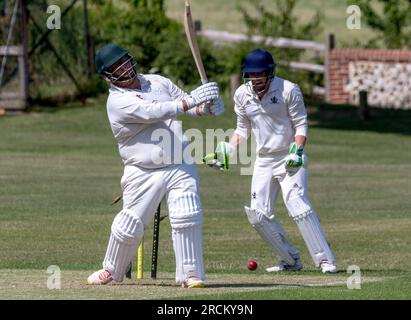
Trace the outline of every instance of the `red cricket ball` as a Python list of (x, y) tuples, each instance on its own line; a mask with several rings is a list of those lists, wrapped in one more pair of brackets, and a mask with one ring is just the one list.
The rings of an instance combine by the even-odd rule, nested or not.
[(248, 269), (252, 271), (255, 271), (253, 270), (257, 269), (257, 262), (254, 260), (249, 260), (247, 266)]

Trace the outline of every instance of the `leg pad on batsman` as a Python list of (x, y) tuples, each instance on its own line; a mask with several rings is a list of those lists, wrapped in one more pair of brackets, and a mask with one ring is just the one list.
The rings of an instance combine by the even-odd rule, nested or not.
[(112, 225), (108, 248), (107, 249), (105, 258), (103, 264), (104, 269), (108, 271), (112, 274), (112, 278), (117, 282), (121, 282), (133, 257), (135, 256), (137, 248), (143, 236), (144, 230), (143, 224), (140, 218), (130, 210), (125, 210), (123, 209), (115, 218)]

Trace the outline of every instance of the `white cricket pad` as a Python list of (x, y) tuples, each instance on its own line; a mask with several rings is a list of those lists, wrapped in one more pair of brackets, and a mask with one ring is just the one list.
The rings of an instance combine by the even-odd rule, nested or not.
[(294, 265), (297, 258), (299, 258), (299, 253), (297, 249), (292, 245), (290, 241), (286, 235), (284, 230), (274, 217), (275, 216), (268, 217), (262, 210), (256, 209), (252, 209), (246, 206), (244, 208), (250, 223), (255, 229), (262, 238), (270, 247), (273, 251), (279, 261), (283, 261), (290, 265)]
[(169, 216), (172, 229), (172, 236), (176, 262), (176, 282), (181, 284), (185, 282), (188, 278), (193, 277), (204, 280), (205, 276), (203, 257), (202, 230), (202, 212), (198, 194), (189, 192), (190, 193), (184, 193), (173, 199), (169, 199)]
[(191, 277), (198, 278), (203, 281), (205, 277), (203, 257), (202, 234), (202, 225), (198, 225), (192, 227), (176, 229), (172, 230), (173, 245), (175, 253), (176, 263), (176, 282), (181, 284)]
[(169, 217), (171, 225), (175, 228), (183, 228), (200, 224), (202, 224), (202, 211), (200, 202), (199, 197), (196, 193), (192, 192), (188, 192), (179, 194), (173, 198), (171, 196), (168, 200)]
[(286, 204), (289, 214), (296, 223), (305, 242), (312, 258), (316, 266), (319, 267), (322, 261), (334, 262), (334, 256), (325, 238), (324, 232), (322, 228), (318, 217), (307, 198), (299, 195), (296, 197), (289, 200)]
[(112, 224), (110, 237), (108, 246), (103, 264), (104, 269), (110, 271), (114, 280), (117, 282), (121, 282), (133, 257), (136, 255), (137, 248), (140, 243), (143, 236), (144, 230), (143, 224), (139, 217), (130, 210), (122, 210), (115, 218)]

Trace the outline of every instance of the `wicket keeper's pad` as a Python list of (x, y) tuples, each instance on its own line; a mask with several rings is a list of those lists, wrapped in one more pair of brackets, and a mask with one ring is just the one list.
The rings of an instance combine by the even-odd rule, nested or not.
[(288, 156), (288, 151), (284, 150), (271, 156), (257, 157), (255, 162), (251, 188), (253, 195), (251, 201), (251, 207), (262, 209), (270, 216), (275, 214), (274, 208), (278, 194), (281, 192), (290, 217), (295, 221), (306, 244), (313, 260), (316, 266), (320, 265), (321, 261), (326, 260), (332, 262), (334, 261), (334, 257), (326, 240), (318, 218), (308, 199), (307, 190), (307, 175), (308, 157), (304, 155), (304, 166), (295, 171), (287, 172), (284, 165), (284, 159)]
[(131, 211), (124, 208), (120, 213), (117, 214), (112, 224), (110, 237), (108, 246), (103, 264), (103, 268), (111, 273), (114, 281), (121, 282), (126, 272), (131, 260), (135, 255), (137, 248), (141, 241), (144, 232), (144, 228), (141, 219)]
[(322, 261), (334, 262), (334, 256), (326, 240), (324, 232), (320, 223), (319, 219), (310, 202), (307, 195), (307, 172), (306, 167), (301, 167), (295, 174), (291, 175), (287, 174), (280, 183), (283, 194), (283, 199), (288, 211), (290, 217), (295, 221), (300, 232), (304, 240), (312, 258), (316, 266), (319, 267)]
[(261, 210), (257, 209), (252, 209), (246, 206), (244, 208), (250, 223), (255, 229), (262, 238), (269, 246), (273, 251), (279, 261), (283, 261), (290, 265), (295, 265), (295, 259), (299, 257), (299, 253), (297, 249), (293, 247), (285, 232), (281, 226), (277, 221), (273, 215), (268, 217), (266, 213)]

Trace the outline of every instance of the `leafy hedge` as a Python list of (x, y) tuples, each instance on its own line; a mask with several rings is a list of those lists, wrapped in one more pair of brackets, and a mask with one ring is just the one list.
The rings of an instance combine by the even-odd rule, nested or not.
[[(182, 25), (166, 16), (164, 10), (156, 6), (146, 6), (137, 4), (131, 5), (128, 10), (117, 10), (113, 1), (107, 1), (99, 10), (90, 12), (93, 29), (93, 37), (97, 48), (106, 43), (113, 42), (129, 50), (134, 56), (138, 64), (139, 71), (144, 73), (151, 72), (160, 73), (184, 85), (193, 85), (199, 83), (199, 78), (186, 38)], [(199, 44), (204, 64), (207, 66), (207, 72), (210, 78), (214, 78), (222, 71), (216, 60), (211, 43), (202, 39)]]
[[(115, 43), (129, 50), (134, 56), (138, 64), (138, 70), (143, 73), (160, 73), (170, 78), (185, 89), (189, 89), (200, 84), (199, 76), (181, 23), (166, 17), (163, 0), (133, 0), (129, 1), (113, 0), (89, 0), (89, 23), (95, 52), (105, 43)], [(84, 35), (82, 5), (76, 5), (62, 21), (62, 30), (53, 31), (50, 37), (52, 43), (74, 75), (79, 85), (81, 96), (95, 95), (106, 90), (106, 84), (96, 73), (91, 80), (86, 78), (85, 67), (87, 62)], [(229, 89), (231, 74), (240, 74), (243, 56), (258, 45), (248, 43), (220, 46), (216, 46), (205, 38), (199, 38), (199, 46), (209, 80), (218, 81), (223, 90)], [(31, 59), (32, 65), (31, 75), (34, 84), (32, 92), (39, 98), (55, 93), (67, 93), (70, 81), (46, 45), (42, 45)], [(290, 21), (294, 23), (292, 28), (286, 28), (289, 37), (302, 35), (309, 36), (318, 30), (319, 21), (297, 28), (296, 19), (291, 17), (291, 13), (284, 10), (283, 15), (288, 16), (285, 20), (273, 15), (259, 7), (264, 14), (260, 19), (252, 18), (243, 11), (244, 21), (248, 25), (250, 33), (256, 32), (264, 35), (274, 26), (266, 21), (274, 18), (279, 21), (274, 29), (280, 33)], [(308, 73), (298, 73), (282, 68), (279, 75), (299, 83), (307, 93), (313, 83), (320, 84), (322, 78)], [(47, 18), (45, 1), (37, 0), (30, 3), (31, 13), (43, 27)], [(298, 60), (299, 53), (268, 48), (277, 60), (291, 58)], [(42, 34), (31, 25), (31, 40), (33, 45)], [(55, 1), (61, 5), (62, 11), (70, 1)], [(289, 2), (293, 5), (296, 0), (280, 0), (283, 5)]]

